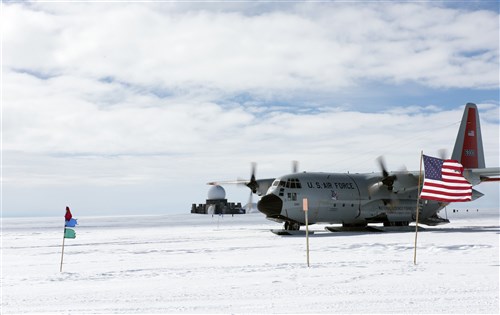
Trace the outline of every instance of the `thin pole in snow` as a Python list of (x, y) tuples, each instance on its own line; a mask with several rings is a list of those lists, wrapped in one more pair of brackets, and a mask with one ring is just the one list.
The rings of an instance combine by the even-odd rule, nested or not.
[(423, 151), (421, 151), (420, 163), (419, 178), (417, 190), (417, 194), (416, 211), (416, 227), (415, 232), (414, 251), (414, 265), (416, 265), (417, 244), (418, 227), (419, 217), (419, 209), (420, 193), (420, 189), (422, 173), (422, 167)]
[(306, 245), (307, 259), (307, 263), (308, 267), (310, 267), (309, 250), (309, 242), (308, 223), (308, 200), (307, 198), (303, 198), (303, 208), (305, 215), (306, 234)]
[(63, 235), (62, 250), (61, 257), (60, 268), (60, 272), (62, 272), (63, 260), (64, 251), (65, 237), (66, 223), (63, 231)]

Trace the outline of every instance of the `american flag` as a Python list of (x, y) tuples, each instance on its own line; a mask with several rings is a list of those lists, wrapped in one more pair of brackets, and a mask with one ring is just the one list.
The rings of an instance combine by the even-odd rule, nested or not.
[(425, 172), (425, 176), (420, 198), (445, 202), (460, 202), (471, 201), (472, 197), (472, 185), (462, 176), (463, 170), (463, 166), (455, 160), (444, 160), (424, 155), (423, 157)]

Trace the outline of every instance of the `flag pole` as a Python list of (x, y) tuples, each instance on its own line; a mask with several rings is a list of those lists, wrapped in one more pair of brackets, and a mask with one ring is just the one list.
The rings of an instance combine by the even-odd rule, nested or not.
[(310, 267), (309, 250), (309, 239), (308, 220), (308, 200), (307, 198), (303, 198), (303, 210), (305, 214), (306, 235), (306, 245), (307, 259), (307, 263), (308, 267)]
[(418, 230), (419, 212), (419, 207), (420, 193), (420, 189), (422, 173), (422, 164), (423, 154), (423, 150), (421, 150), (420, 164), (419, 177), (417, 191), (416, 213), (416, 225), (415, 232), (414, 251), (414, 265), (416, 265), (417, 241)]
[(308, 211), (305, 211), (305, 215), (306, 233), (306, 241), (307, 259), (307, 263), (308, 267), (310, 267), (309, 250), (309, 238), (308, 221)]
[(62, 272), (63, 260), (64, 251), (65, 237), (65, 233), (66, 227), (64, 227), (63, 234), (62, 252), (61, 254), (60, 271), (61, 272)]

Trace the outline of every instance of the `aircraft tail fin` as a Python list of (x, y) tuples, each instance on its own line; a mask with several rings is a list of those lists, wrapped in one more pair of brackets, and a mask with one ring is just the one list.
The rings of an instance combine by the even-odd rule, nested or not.
[(484, 154), (478, 110), (476, 104), (471, 103), (467, 103), (464, 112), (452, 155), (452, 159), (459, 161), (466, 169), (485, 168)]

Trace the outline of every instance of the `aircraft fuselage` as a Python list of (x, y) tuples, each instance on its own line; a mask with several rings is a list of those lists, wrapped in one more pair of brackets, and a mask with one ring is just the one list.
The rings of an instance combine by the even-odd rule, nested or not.
[[(380, 176), (374, 173), (365, 174), (333, 173), (308, 173), (304, 172), (287, 175), (277, 178), (269, 188), (266, 194), (258, 203), (258, 207), (269, 219), (281, 222), (288, 222), (303, 225), (305, 220), (303, 208), (303, 198), (307, 198), (309, 207), (308, 219), (310, 223), (339, 223), (347, 226), (352, 225), (365, 225), (369, 223), (383, 223), (387, 225), (406, 225), (410, 222), (415, 221), (417, 205), (418, 179), (411, 174), (400, 174), (398, 178), (403, 181), (414, 183), (415, 189), (399, 189), (395, 187), (390, 190), (380, 182)], [(420, 218), (424, 220), (433, 216), (447, 204), (445, 203), (431, 202), (420, 202), (418, 206), (420, 210)]]

